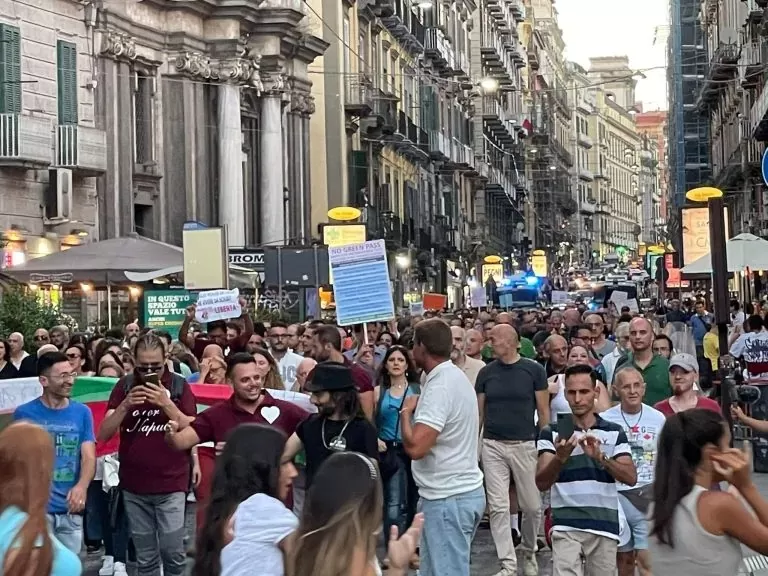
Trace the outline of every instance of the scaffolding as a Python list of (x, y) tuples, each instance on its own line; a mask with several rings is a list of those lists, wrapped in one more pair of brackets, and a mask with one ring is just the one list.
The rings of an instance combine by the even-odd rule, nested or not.
[(686, 191), (709, 182), (711, 178), (711, 162), (708, 118), (696, 107), (700, 84), (704, 81), (708, 62), (707, 47), (701, 26), (699, 15), (701, 5), (700, 0), (670, 0), (670, 33), (668, 39), (668, 60), (667, 75), (669, 99), (668, 155), (669, 173), (669, 195), (675, 208), (681, 207), (685, 202)]

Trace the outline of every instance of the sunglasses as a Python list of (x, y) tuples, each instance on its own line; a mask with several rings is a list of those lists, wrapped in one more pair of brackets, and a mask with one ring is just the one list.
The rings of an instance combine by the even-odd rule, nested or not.
[(135, 365), (134, 370), (140, 374), (144, 374), (155, 373), (160, 372), (165, 365), (159, 364), (161, 365)]
[(74, 353), (68, 353), (66, 355), (68, 359), (80, 359), (81, 357), (81, 355)]
[(36, 335), (32, 338), (36, 341), (45, 341), (49, 340), (49, 336), (40, 335)]

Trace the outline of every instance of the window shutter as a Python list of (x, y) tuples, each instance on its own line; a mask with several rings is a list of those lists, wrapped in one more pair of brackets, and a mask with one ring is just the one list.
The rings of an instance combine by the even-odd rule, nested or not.
[(58, 59), (58, 108), (59, 124), (66, 125), (78, 123), (77, 78), (77, 49), (75, 44), (63, 41), (59, 41), (57, 45)]
[(18, 28), (6, 25), (0, 25), (0, 113), (21, 114), (21, 73), (20, 50), (20, 33)]

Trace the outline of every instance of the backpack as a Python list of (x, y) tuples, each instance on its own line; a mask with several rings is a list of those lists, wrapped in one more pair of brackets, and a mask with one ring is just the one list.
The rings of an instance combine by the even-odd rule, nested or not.
[[(184, 377), (178, 374), (171, 374), (172, 380), (170, 391), (171, 400), (175, 402), (180, 399), (183, 394), (186, 381)], [(128, 394), (134, 383), (134, 374), (127, 374), (124, 379), (124, 386), (125, 394)]]

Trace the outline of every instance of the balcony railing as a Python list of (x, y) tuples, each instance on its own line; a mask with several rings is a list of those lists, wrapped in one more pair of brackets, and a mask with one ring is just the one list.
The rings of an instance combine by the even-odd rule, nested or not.
[(426, 28), (425, 35), (424, 52), (426, 57), (432, 60), (433, 63), (439, 67), (445, 67), (449, 64), (448, 42), (443, 32), (437, 28)]
[(437, 157), (441, 157), (445, 159), (449, 158), (451, 153), (450, 146), (448, 139), (443, 133), (437, 130), (431, 130), (429, 133), (429, 150), (432, 155)]
[(585, 148), (590, 149), (592, 148), (594, 144), (592, 138), (587, 135), (583, 133), (578, 133), (578, 144)]
[(37, 166), (43, 167), (51, 164), (53, 145), (53, 126), (50, 119), (14, 114), (0, 114), (0, 165)]
[(591, 171), (586, 168), (582, 167), (580, 167), (578, 173), (580, 179), (585, 181), (590, 182), (594, 181), (594, 175)]
[(373, 110), (373, 89), (371, 83), (363, 79), (353, 79), (346, 84), (345, 93), (345, 110), (348, 112), (357, 116), (366, 116)]
[(105, 131), (77, 125), (59, 125), (56, 134), (56, 148), (55, 161), (57, 166), (80, 171), (86, 173), (100, 174), (106, 171), (107, 164), (106, 151), (106, 135)]

